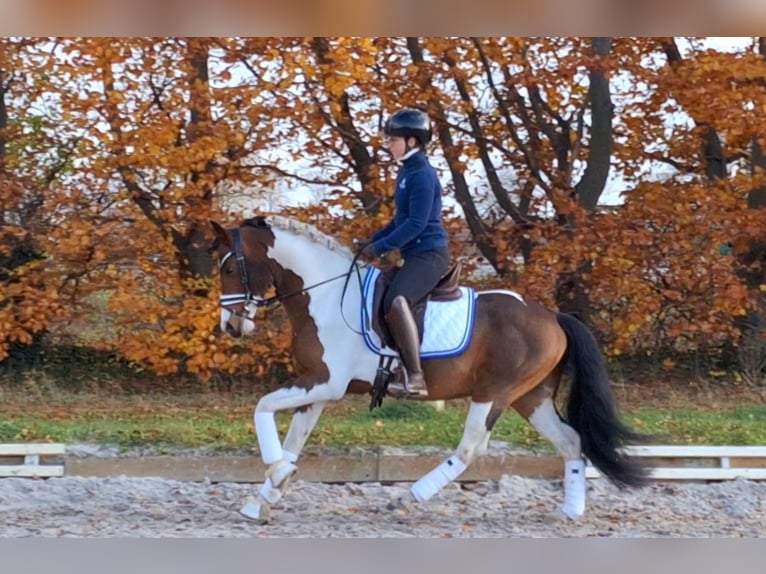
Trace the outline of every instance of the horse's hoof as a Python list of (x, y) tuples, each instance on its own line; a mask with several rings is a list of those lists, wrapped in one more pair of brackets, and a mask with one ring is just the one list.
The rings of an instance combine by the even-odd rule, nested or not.
[(277, 488), (286, 486), (286, 481), (290, 479), (297, 471), (297, 466), (294, 464), (284, 460), (281, 460), (270, 467), (266, 473), (266, 477), (270, 479), (273, 487)]
[(406, 512), (409, 512), (416, 501), (414, 497), (409, 490), (394, 496), (390, 500), (386, 508), (390, 511), (402, 510)]
[(579, 520), (583, 515), (585, 509), (580, 507), (579, 505), (570, 505), (566, 504), (560, 508), (561, 516), (567, 519), (572, 520)]
[(267, 524), (270, 519), (270, 506), (263, 502), (250, 498), (239, 510), (240, 514), (249, 519), (260, 524)]

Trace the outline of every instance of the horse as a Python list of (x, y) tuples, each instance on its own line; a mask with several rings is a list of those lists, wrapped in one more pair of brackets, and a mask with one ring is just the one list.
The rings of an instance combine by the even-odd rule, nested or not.
[[(562, 518), (576, 520), (584, 514), (586, 503), (586, 459), (617, 487), (640, 487), (648, 483), (649, 469), (625, 454), (623, 447), (647, 439), (621, 421), (601, 350), (591, 331), (575, 317), (553, 311), (508, 290), (472, 290), (462, 296), (474, 304), (472, 327), (468, 343), (461, 352), (449, 356), (426, 358), (422, 360), (429, 401), (469, 398), (469, 408), (457, 449), (439, 465), (416, 481), (397, 501), (405, 507), (427, 501), (464, 472), (477, 457), (486, 454), (491, 433), (499, 417), (511, 407), (556, 448), (564, 463)], [(360, 262), (352, 250), (309, 224), (284, 216), (254, 216), (229, 229), (210, 220), (215, 237), (209, 251), (216, 257), (220, 276), (220, 330), (237, 338), (254, 332), (257, 308), (281, 303), (292, 328), (291, 352), (297, 377), (259, 399), (254, 411), (254, 425), (261, 458), (268, 469), (258, 495), (249, 498), (239, 512), (249, 518), (266, 524), (271, 507), (281, 499), (297, 469), (298, 458), (325, 405), (349, 394), (371, 393), (380, 365), (380, 351), (368, 345), (362, 323), (349, 318), (364, 316), (365, 294), (360, 270), (377, 270), (373, 262)], [(571, 379), (565, 419), (558, 411), (554, 402), (564, 373)], [(274, 413), (288, 409), (295, 410), (283, 443), (280, 439)]]

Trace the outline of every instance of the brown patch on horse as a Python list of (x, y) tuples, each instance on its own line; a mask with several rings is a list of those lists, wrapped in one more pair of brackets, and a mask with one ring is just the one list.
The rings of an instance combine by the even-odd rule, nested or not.
[[(246, 222), (240, 228), (242, 253), (248, 263), (257, 262), (262, 263), (268, 261), (267, 256), (268, 247), (273, 246), (275, 241), (275, 237), (271, 229), (263, 224), (260, 219), (255, 218)], [(221, 270), (221, 292), (237, 292), (242, 290), (242, 280), (239, 276), (239, 270), (235, 257), (230, 257), (226, 262)], [(212, 220), (211, 222), (216, 238), (210, 250), (216, 253), (219, 262), (228, 253), (234, 251), (234, 242), (231, 232)], [(261, 293), (266, 291), (270, 285), (266, 284), (274, 279), (271, 266), (268, 273), (262, 273), (249, 267), (247, 283), (254, 293)], [(245, 304), (238, 305), (240, 311)]]
[(532, 302), (523, 303), (503, 294), (479, 295), (473, 338), (467, 350), (461, 356), (445, 359), (428, 359), (423, 361), (423, 368), (428, 387), (428, 400), (444, 400), (470, 396), (474, 402), (494, 402), (502, 411), (529, 392), (552, 372), (562, 360), (567, 347), (566, 336), (558, 324), (554, 313)]
[(309, 390), (317, 384), (327, 383), (330, 377), (329, 369), (323, 359), (324, 347), (319, 339), (317, 324), (309, 312), (310, 293), (299, 293), (305, 286), (303, 280), (293, 272), (285, 269), (274, 261), (275, 270), (275, 279), (284, 293), (297, 293), (283, 300), (282, 304), (290, 320), (292, 333), (291, 349), (293, 360), (298, 377), (291, 385)]
[[(309, 313), (310, 294), (301, 291), (305, 287), (304, 280), (268, 256), (268, 249), (275, 244), (275, 235), (262, 218), (254, 218), (244, 222), (240, 229), (242, 236), (242, 252), (248, 262), (257, 262), (255, 266), (248, 265), (250, 271), (248, 281), (253, 292), (263, 292), (267, 287), (263, 282), (268, 281), (279, 287), (277, 295), (291, 293), (295, 294), (282, 300), (282, 304), (290, 320), (292, 333), (291, 352), (297, 376), (290, 384), (308, 391), (317, 384), (327, 383), (330, 376), (328, 366), (323, 362), (324, 348), (319, 338), (317, 325)], [(232, 249), (233, 245), (229, 233), (223, 235), (217, 230), (219, 237), (228, 249)], [(240, 281), (224, 275), (222, 281)]]
[(370, 394), (372, 391), (372, 384), (371, 382), (359, 379), (352, 379), (350, 382), (346, 392), (349, 394)]

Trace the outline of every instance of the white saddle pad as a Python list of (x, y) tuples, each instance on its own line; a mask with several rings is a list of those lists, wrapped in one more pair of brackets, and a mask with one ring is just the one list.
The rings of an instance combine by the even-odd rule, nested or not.
[[(429, 301), (425, 311), (423, 340), (421, 346), (421, 358), (442, 358), (456, 356), (465, 351), (471, 340), (475, 318), (476, 296), (475, 290), (469, 287), (460, 287), (462, 297), (453, 301)], [(363, 284), (364, 304), (361, 314), (362, 330), (366, 344), (374, 352), (382, 355), (397, 356), (395, 351), (383, 345), (379, 336), (371, 327), (372, 307), (374, 300), (375, 282), (381, 271), (373, 267), (369, 267)]]

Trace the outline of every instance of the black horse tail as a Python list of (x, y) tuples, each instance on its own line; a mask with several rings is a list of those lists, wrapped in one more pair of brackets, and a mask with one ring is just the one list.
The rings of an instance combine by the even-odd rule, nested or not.
[(626, 426), (619, 418), (604, 359), (594, 336), (584, 324), (572, 316), (557, 313), (557, 321), (566, 334), (568, 341), (567, 351), (562, 361), (572, 379), (567, 406), (567, 422), (580, 434), (582, 451), (592, 464), (612, 482), (619, 487), (642, 486), (648, 483), (649, 470), (634, 459), (627, 457), (619, 448), (629, 444), (647, 441), (649, 437), (635, 432)]

